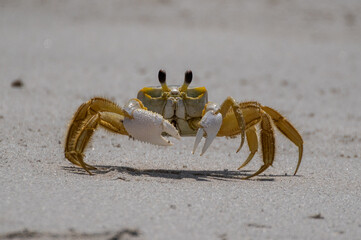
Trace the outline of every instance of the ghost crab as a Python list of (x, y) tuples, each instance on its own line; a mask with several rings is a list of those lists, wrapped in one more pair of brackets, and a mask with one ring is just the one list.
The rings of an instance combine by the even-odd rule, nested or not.
[(241, 142), (237, 152), (241, 149), (246, 139), (249, 147), (250, 153), (248, 157), (238, 170), (248, 164), (258, 150), (258, 141), (256, 126), (260, 126), (260, 135), (263, 159), (263, 164), (258, 171), (244, 178), (248, 179), (258, 175), (266, 170), (273, 162), (275, 154), (275, 148), (274, 125), (291, 141), (299, 148), (299, 154), (298, 163), (294, 174), (296, 174), (301, 162), (303, 150), (303, 139), (290, 122), (274, 109), (264, 106), (257, 102), (245, 102), (237, 103), (232, 97), (228, 97), (220, 106), (208, 101), (207, 89), (203, 87), (188, 88), (193, 76), (191, 71), (186, 71), (183, 86), (166, 86), (166, 73), (160, 69), (158, 77), (161, 87), (145, 87), (138, 92), (137, 98), (132, 99), (122, 108), (113, 102), (104, 98), (93, 98), (80, 106), (74, 115), (67, 133), (65, 149), (65, 157), (72, 163), (81, 167), (91, 174), (90, 170), (95, 170), (96, 168), (84, 162), (84, 151), (92, 135), (99, 125), (112, 132), (130, 136), (135, 139), (157, 145), (169, 146), (173, 144), (163, 136), (170, 136), (178, 139), (182, 136), (196, 136), (193, 150), (193, 154), (204, 135), (206, 139), (200, 155), (204, 154), (216, 136), (234, 137), (240, 134)]

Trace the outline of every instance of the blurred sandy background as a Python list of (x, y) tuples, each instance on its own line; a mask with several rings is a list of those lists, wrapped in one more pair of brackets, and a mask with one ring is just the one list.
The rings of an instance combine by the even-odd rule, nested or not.
[[(361, 78), (361, 1), (303, 1), (270, 0), (254, 1), (177, 1), (171, 0), (125, 1), (10, 1), (0, 0), (0, 239), (273, 239), (359, 239), (361, 232), (361, 186), (360, 182), (361, 156)], [(101, 168), (96, 175), (90, 176), (66, 161), (63, 155), (63, 146), (68, 122), (79, 105), (93, 96), (105, 96), (123, 105), (143, 87), (158, 84), (157, 73), (160, 68), (167, 70), (168, 84), (182, 84), (185, 70), (193, 69), (194, 79), (192, 86), (207, 86), (210, 100), (220, 103), (229, 95), (240, 101), (255, 100), (278, 110), (292, 122), (304, 138), (304, 158), (297, 176), (292, 175), (297, 163), (297, 148), (278, 132), (277, 137), (277, 154), (273, 167), (260, 176), (249, 181), (239, 179), (257, 170), (262, 163), (259, 155), (242, 171), (235, 171), (248, 154), (247, 146), (236, 155), (239, 139), (217, 138), (203, 157), (191, 154), (194, 138), (185, 138), (168, 148), (145, 144), (99, 130), (96, 134), (86, 154), (86, 161)]]

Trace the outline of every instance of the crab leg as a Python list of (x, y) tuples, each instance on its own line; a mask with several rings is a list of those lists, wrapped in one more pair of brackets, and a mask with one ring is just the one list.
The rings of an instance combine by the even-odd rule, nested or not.
[(299, 157), (296, 169), (294, 173), (295, 176), (299, 168), (301, 162), (303, 151), (303, 140), (299, 133), (297, 131), (288, 120), (275, 110), (269, 107), (263, 106), (262, 108), (266, 113), (270, 115), (273, 121), (279, 130), (291, 141), (299, 148)]
[(258, 140), (256, 132), (256, 130), (255, 126), (253, 126), (247, 130), (246, 134), (247, 138), (247, 142), (250, 150), (251, 152), (246, 160), (238, 169), (239, 170), (244, 167), (251, 161), (255, 154), (258, 150)]
[(104, 98), (94, 98), (86, 103), (81, 105), (75, 114), (69, 127), (66, 139), (65, 152), (65, 157), (74, 164), (83, 167), (90, 175), (91, 173), (89, 170), (97, 169), (96, 168), (84, 162), (84, 152), (94, 132), (99, 125), (112, 132), (124, 135), (130, 135), (135, 139), (158, 145), (172, 145), (169, 141), (162, 137), (162, 132), (179, 139), (178, 131), (166, 120), (160, 115), (146, 110), (146, 109), (138, 99), (132, 99), (123, 109), (119, 107), (114, 103)]
[(111, 131), (121, 134), (128, 135), (121, 123), (124, 118), (124, 114), (121, 108), (120, 108), (114, 103), (108, 100), (101, 98), (93, 98), (86, 103), (82, 104), (74, 115), (73, 119), (69, 127), (66, 139), (65, 150), (65, 157), (74, 164), (82, 167), (90, 174), (91, 174), (89, 170), (95, 170), (96, 168), (84, 162), (84, 151), (89, 141), (99, 124)]
[(256, 176), (260, 174), (264, 171), (270, 166), (271, 166), (274, 160), (275, 152), (275, 141), (274, 132), (271, 123), (271, 117), (267, 114), (263, 112), (261, 116), (262, 117), (261, 126), (261, 132), (262, 152), (264, 165), (262, 165), (258, 171), (251, 175), (244, 178), (244, 179), (248, 179), (252, 177)]
[(92, 173), (88, 170), (95, 170), (96, 168), (84, 162), (84, 155), (83, 153), (93, 133), (97, 127), (99, 123), (99, 113), (88, 118), (85, 123), (82, 127), (80, 131), (79, 130), (80, 133), (74, 141), (75, 145), (74, 149), (66, 152), (65, 155), (68, 160), (77, 165), (82, 167), (84, 169), (90, 174)]
[(244, 117), (242, 112), (241, 105), (240, 107), (232, 97), (227, 97), (227, 98), (222, 104), (219, 111), (222, 115), (223, 119), (225, 119), (229, 113), (230, 111), (233, 112), (237, 122), (237, 124), (236, 131), (240, 130), (241, 136), (241, 142), (239, 147), (237, 150), (238, 153), (243, 146), (245, 139), (246, 125)]

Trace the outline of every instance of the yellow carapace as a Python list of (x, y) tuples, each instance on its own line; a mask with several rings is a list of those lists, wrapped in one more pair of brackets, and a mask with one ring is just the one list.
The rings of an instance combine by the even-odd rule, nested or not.
[(182, 136), (196, 136), (193, 150), (193, 154), (204, 135), (206, 140), (201, 153), (203, 155), (216, 136), (234, 137), (240, 134), (241, 142), (237, 152), (241, 149), (246, 138), (249, 147), (250, 153), (247, 159), (238, 169), (242, 168), (248, 164), (258, 150), (257, 128), (261, 129), (259, 135), (262, 148), (263, 164), (259, 170), (244, 178), (247, 179), (258, 175), (272, 165), (275, 155), (275, 144), (274, 125), (291, 141), (299, 148), (299, 154), (298, 163), (294, 174), (296, 174), (301, 162), (303, 150), (303, 139), (290, 122), (274, 109), (264, 106), (257, 102), (236, 102), (232, 97), (228, 97), (220, 106), (208, 101), (207, 89), (203, 87), (189, 88), (193, 76), (191, 71), (186, 71), (183, 86), (167, 86), (166, 81), (166, 73), (160, 69), (158, 76), (161, 87), (145, 87), (139, 91), (137, 98), (131, 99), (124, 107), (120, 107), (115, 103), (104, 98), (93, 98), (79, 107), (70, 124), (66, 137), (65, 156), (70, 162), (83, 168), (90, 174), (96, 168), (84, 162), (84, 151), (90, 139), (97, 127), (101, 126), (112, 132), (130, 136), (135, 139), (157, 145), (169, 146), (173, 144), (165, 137), (170, 136), (178, 139)]

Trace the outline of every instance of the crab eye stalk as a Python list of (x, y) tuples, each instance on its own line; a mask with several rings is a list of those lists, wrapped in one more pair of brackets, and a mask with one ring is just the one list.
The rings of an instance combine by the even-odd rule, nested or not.
[(158, 77), (160, 83), (162, 84), (166, 82), (166, 72), (163, 70), (159, 70)]
[(158, 74), (158, 78), (160, 83), (162, 87), (162, 90), (165, 92), (169, 92), (170, 90), (167, 85), (166, 82), (166, 72), (164, 70), (160, 70)]
[(191, 70), (189, 70), (185, 72), (185, 77), (184, 82), (181, 88), (180, 89), (181, 92), (186, 92), (189, 85), (192, 81), (193, 75)]

